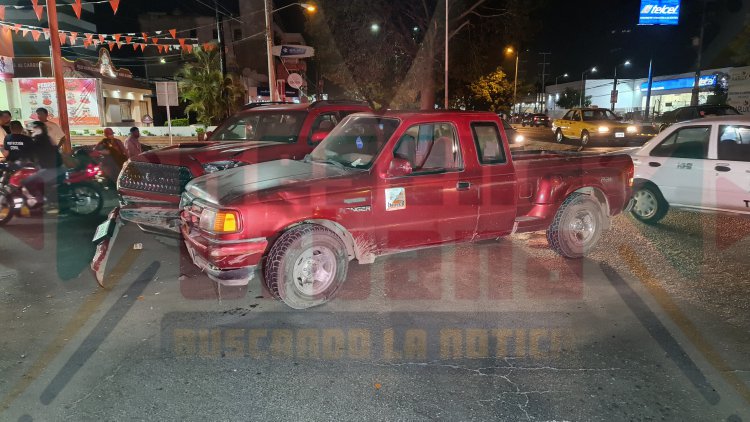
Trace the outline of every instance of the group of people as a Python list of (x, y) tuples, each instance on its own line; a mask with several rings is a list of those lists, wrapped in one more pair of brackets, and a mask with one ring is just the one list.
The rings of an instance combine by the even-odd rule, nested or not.
[[(40, 169), (37, 173), (23, 182), (24, 192), (27, 196), (29, 205), (33, 206), (45, 194), (44, 189), (53, 190), (61, 182), (65, 170), (59, 149), (66, 136), (57, 124), (48, 120), (49, 114), (45, 108), (40, 108), (35, 111), (39, 119), (30, 123), (27, 130), (19, 120), (12, 120), (12, 114), (5, 110), (0, 111), (0, 137), (3, 141), (0, 156), (8, 162), (13, 162), (25, 165), (35, 165)], [(115, 137), (114, 131), (109, 127), (104, 130), (104, 138), (93, 148), (102, 154), (101, 167), (105, 175), (113, 180), (117, 177), (122, 166), (126, 160), (139, 154), (144, 150), (140, 142), (140, 132), (136, 126), (130, 129), (130, 135), (124, 143)], [(52, 192), (47, 192), (48, 197), (54, 196)]]

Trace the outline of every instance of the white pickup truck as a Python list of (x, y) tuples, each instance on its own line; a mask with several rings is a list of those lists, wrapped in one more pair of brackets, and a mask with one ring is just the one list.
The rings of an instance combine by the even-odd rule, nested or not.
[(635, 166), (633, 200), (631, 213), (638, 219), (648, 224), (654, 224), (663, 218), (670, 208), (690, 209), (702, 211), (750, 214), (750, 116), (739, 115), (707, 118), (680, 123), (668, 128), (631, 155)]

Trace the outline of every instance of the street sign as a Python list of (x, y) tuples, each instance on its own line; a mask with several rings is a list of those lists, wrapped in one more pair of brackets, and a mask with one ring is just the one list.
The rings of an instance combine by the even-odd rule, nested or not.
[(292, 73), (288, 76), (287, 81), (288, 85), (292, 87), (293, 88), (298, 89), (302, 86), (304, 85), (304, 80), (300, 74), (296, 73)]
[(177, 82), (156, 82), (157, 106), (179, 106), (179, 98)]
[(315, 51), (313, 47), (301, 45), (280, 45), (272, 47), (272, 54), (284, 58), (306, 58), (315, 56)]

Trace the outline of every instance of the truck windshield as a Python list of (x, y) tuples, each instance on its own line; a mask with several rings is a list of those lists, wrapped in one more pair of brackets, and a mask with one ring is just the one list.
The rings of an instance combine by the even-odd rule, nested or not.
[(210, 139), (216, 141), (262, 141), (284, 143), (295, 143), (305, 116), (304, 112), (296, 111), (292, 112), (257, 112), (237, 115), (230, 118), (215, 131)]
[(311, 155), (312, 160), (318, 162), (333, 162), (350, 168), (369, 169), (380, 151), (392, 135), (400, 123), (398, 119), (367, 116), (353, 116), (348, 118), (338, 126), (326, 137), (322, 143), (315, 148)]

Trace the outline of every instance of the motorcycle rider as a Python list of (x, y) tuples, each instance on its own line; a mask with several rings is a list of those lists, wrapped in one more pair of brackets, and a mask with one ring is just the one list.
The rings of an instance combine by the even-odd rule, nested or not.
[(64, 172), (62, 165), (62, 157), (57, 148), (53, 143), (47, 131), (46, 125), (43, 122), (35, 121), (30, 124), (33, 143), (33, 147), (35, 160), (41, 169), (36, 173), (22, 182), (24, 194), (27, 196), (27, 204), (32, 208), (43, 199), (45, 192), (48, 200), (54, 203), (56, 198), (57, 186), (61, 183)]
[(11, 121), (9, 126), (10, 134), (6, 136), (3, 142), (3, 148), (6, 152), (6, 160), (9, 162), (33, 162), (35, 158), (34, 142), (26, 133), (23, 126), (20, 121)]

